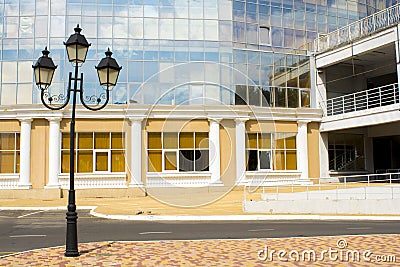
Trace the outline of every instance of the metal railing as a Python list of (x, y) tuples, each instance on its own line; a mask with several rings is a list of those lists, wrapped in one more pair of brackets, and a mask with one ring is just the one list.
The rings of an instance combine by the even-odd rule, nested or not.
[[(273, 185), (274, 186), (264, 185), (252, 186), (250, 185), (244, 186), (244, 201), (255, 200), (259, 197), (264, 200), (313, 199), (329, 199), (333, 200), (346, 199), (400, 199), (400, 173), (384, 173), (382, 174), (370, 174), (360, 175), (342, 176), (334, 177), (338, 182), (331, 183), (321, 182), (324, 178), (310, 179), (314, 183), (310, 185), (298, 185), (295, 181), (291, 184)], [(385, 189), (378, 191), (366, 188), (378, 188), (377, 187)]]
[(397, 4), (390, 7), (380, 11), (362, 19), (343, 27), (329, 33), (325, 35), (322, 35), (318, 38), (314, 40), (314, 52), (320, 52), (325, 51), (333, 48), (339, 45), (352, 41), (361, 37), (366, 36), (378, 30), (384, 29), (397, 23), (400, 21), (400, 4)]
[(347, 164), (354, 161), (356, 158), (357, 157), (355, 148), (350, 150), (351, 151), (347, 151), (340, 154), (334, 158), (329, 161), (329, 169), (332, 170), (342, 170), (346, 164)]
[(399, 94), (398, 83), (388, 85), (384, 86), (366, 90), (329, 99), (325, 101), (320, 102), (320, 105), (324, 112), (323, 113), (324, 116), (329, 116), (341, 114), (363, 110), (375, 108), (399, 103)]

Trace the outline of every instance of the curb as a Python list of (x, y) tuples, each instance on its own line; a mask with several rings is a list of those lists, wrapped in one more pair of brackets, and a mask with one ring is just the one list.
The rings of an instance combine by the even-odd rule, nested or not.
[[(30, 211), (34, 211), (43, 210), (50, 211), (67, 210), (67, 206), (56, 206), (54, 207), (0, 207), (0, 211), (3, 210), (17, 210)], [(77, 210), (93, 210), (99, 206), (77, 206)]]
[(95, 212), (93, 208), (89, 213), (93, 216), (101, 218), (119, 220), (144, 221), (265, 221), (269, 220), (273, 221), (278, 220), (314, 220), (329, 221), (340, 220), (375, 221), (400, 221), (400, 216), (351, 216), (329, 215), (208, 215), (202, 216), (180, 215), (111, 215)]
[[(309, 220), (332, 221), (338, 220), (347, 221), (345, 220), (354, 221), (400, 221), (400, 216), (390, 216), (384, 215), (380, 216), (360, 215), (328, 215), (306, 214), (270, 215), (111, 215), (93, 211), (99, 206), (78, 206), (76, 210), (90, 210), (89, 214), (95, 217), (107, 219), (119, 220), (142, 221), (221, 221), (269, 221), (284, 220), (288, 221), (293, 220)], [(66, 206), (59, 206), (55, 207), (0, 207), (0, 210), (13, 210), (36, 211), (40, 210), (47, 211), (53, 211), (66, 210)]]

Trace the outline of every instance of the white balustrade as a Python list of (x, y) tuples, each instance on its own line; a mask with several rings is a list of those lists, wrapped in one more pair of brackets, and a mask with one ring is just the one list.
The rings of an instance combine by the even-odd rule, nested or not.
[(399, 103), (399, 92), (398, 83), (388, 85), (384, 86), (366, 90), (329, 99), (320, 103), (320, 105), (324, 112), (323, 113), (324, 116), (329, 116), (347, 113), (357, 111), (380, 107)]
[(322, 35), (318, 38), (314, 40), (314, 52), (320, 52), (325, 51), (333, 48), (341, 44), (344, 44), (359, 38), (365, 36), (369, 35), (374, 32), (392, 26), (400, 21), (400, 4), (397, 4), (385, 9), (375, 13), (369, 16), (338, 29), (327, 34)]

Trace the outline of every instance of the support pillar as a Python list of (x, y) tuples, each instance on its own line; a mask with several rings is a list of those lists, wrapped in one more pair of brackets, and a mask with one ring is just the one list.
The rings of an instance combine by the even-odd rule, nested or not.
[(326, 178), (330, 177), (329, 172), (329, 163), (328, 144), (328, 133), (323, 132), (325, 133), (320, 133), (319, 145), (320, 161), (320, 177), (322, 178)]
[(210, 118), (209, 120), (210, 124), (209, 141), (209, 169), (211, 173), (211, 183), (214, 184), (221, 184), (220, 175), (221, 177), (220, 170), (220, 131), (219, 126), (220, 126), (219, 122), (223, 119)]
[[(312, 98), (316, 100), (313, 100), (314, 104), (311, 105), (312, 108), (321, 108), (323, 111), (323, 116), (327, 116), (328, 114), (327, 98), (326, 77), (326, 70), (324, 69), (315, 69), (315, 87), (311, 87), (312, 95), (316, 95)], [(312, 89), (315, 88), (315, 90)]]
[(58, 176), (60, 171), (60, 142), (61, 138), (60, 129), (60, 124), (61, 118), (49, 118), (50, 127), (49, 138), (49, 181), (45, 188), (60, 188)]
[(21, 124), (20, 143), (20, 174), (19, 187), (23, 189), (29, 189), (32, 187), (30, 179), (30, 163), (31, 157), (30, 153), (31, 149), (31, 126), (32, 118), (24, 118), (20, 120)]
[[(397, 34), (395, 43), (396, 59), (397, 78), (398, 86), (400, 83), (400, 24), (398, 24), (397, 27)], [(400, 88), (399, 86), (399, 90), (400, 92)]]
[(131, 128), (130, 152), (131, 156), (130, 166), (129, 166), (131, 174), (131, 179), (129, 187), (143, 187), (142, 176), (142, 124), (143, 118), (130, 118)]
[(369, 137), (366, 134), (364, 137), (364, 146), (365, 164), (365, 168), (368, 172), (369, 173), (374, 173), (374, 161), (373, 142), (373, 138)]
[(308, 150), (307, 129), (307, 125), (310, 121), (304, 121), (300, 120), (299, 122), (298, 120), (298, 132), (296, 137), (297, 161), (297, 169), (301, 172), (301, 176), (300, 179), (303, 181), (307, 181), (309, 180), (308, 173)]
[(246, 135), (245, 128), (245, 122), (249, 119), (247, 118), (236, 118), (235, 120), (236, 126), (235, 130), (236, 158), (236, 183), (237, 185), (241, 183), (245, 182), (246, 176), (246, 167), (245, 136)]

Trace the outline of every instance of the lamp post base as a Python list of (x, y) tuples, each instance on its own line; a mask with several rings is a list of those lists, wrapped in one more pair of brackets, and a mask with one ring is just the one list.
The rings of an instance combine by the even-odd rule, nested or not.
[(66, 214), (67, 223), (66, 244), (66, 250), (64, 255), (67, 257), (76, 257), (80, 255), (78, 250), (77, 233), (77, 219), (78, 217), (76, 212), (74, 211), (68, 211)]
[(78, 250), (77, 229), (77, 221), (78, 217), (76, 212), (75, 197), (75, 191), (73, 190), (69, 190), (69, 199), (68, 210), (66, 214), (67, 225), (66, 238), (66, 249), (64, 255), (67, 257), (76, 257), (80, 255)]

